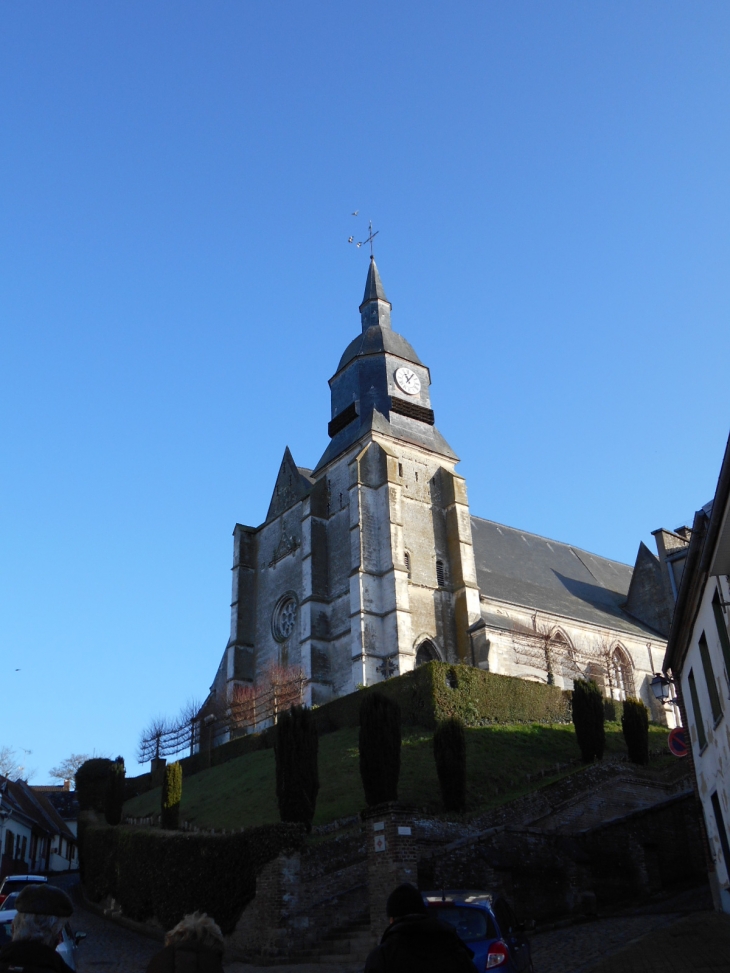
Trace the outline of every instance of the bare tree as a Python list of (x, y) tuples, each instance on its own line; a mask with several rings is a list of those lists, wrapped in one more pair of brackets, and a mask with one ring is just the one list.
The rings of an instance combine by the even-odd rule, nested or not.
[(138, 750), (138, 759), (139, 763), (143, 763), (153, 759), (159, 759), (163, 754), (163, 738), (168, 732), (170, 728), (167, 718), (157, 716), (152, 719), (142, 733)]
[(82, 764), (89, 759), (89, 754), (72, 754), (49, 771), (49, 774), (52, 779), (63, 781), (74, 779), (76, 772)]
[[(22, 779), (27, 781), (37, 772), (34, 770), (29, 771), (25, 765), (18, 760), (17, 752), (14, 748), (7, 746), (2, 746), (0, 749), (0, 775), (14, 781)], [(30, 756), (32, 751), (28, 750), (21, 750), (25, 755)]]
[(555, 657), (559, 647), (563, 649), (562, 654), (566, 655), (568, 647), (562, 634), (557, 625), (538, 621), (536, 612), (532, 619), (532, 627), (517, 621), (512, 621), (512, 630), (523, 653), (531, 657), (529, 663), (545, 670), (547, 675), (547, 683), (552, 686), (555, 681)]

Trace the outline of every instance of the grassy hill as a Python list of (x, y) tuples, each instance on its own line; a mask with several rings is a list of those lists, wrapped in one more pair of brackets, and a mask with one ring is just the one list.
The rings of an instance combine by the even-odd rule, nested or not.
[[(468, 807), (473, 813), (506, 802), (569, 771), (556, 769), (556, 764), (565, 764), (579, 756), (572, 725), (515, 724), (467, 728)], [(181, 818), (199, 827), (234, 829), (279, 821), (275, 795), (274, 750), (263, 750), (240, 757), (184, 779)], [(320, 788), (314, 825), (359, 812), (365, 805), (358, 767), (358, 729), (347, 728), (321, 737), (319, 747)], [(440, 811), (439, 791), (433, 756), (431, 731), (404, 728), (399, 799), (434, 812)], [(159, 787), (126, 802), (124, 814), (141, 817), (159, 813), (160, 793)], [(606, 755), (627, 753), (619, 724), (606, 723)], [(658, 749), (666, 744), (667, 730), (654, 725), (650, 729), (650, 749)], [(657, 766), (676, 759), (668, 755), (653, 759)], [(542, 772), (547, 776), (529, 781)], [(569, 772), (580, 770), (578, 763)]]

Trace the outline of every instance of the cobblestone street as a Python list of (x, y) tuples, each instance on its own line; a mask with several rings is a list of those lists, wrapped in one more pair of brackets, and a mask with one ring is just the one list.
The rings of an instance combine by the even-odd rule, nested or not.
[(81, 930), (88, 933), (88, 937), (79, 947), (79, 973), (143, 973), (152, 956), (163, 946), (160, 942), (126, 929), (81, 907), (77, 902), (72, 923), (74, 930)]
[[(666, 902), (664, 911), (601, 918), (537, 934), (531, 937), (535, 973), (687, 973), (691, 970), (706, 973), (730, 973), (730, 917), (706, 911), (688, 913), (695, 891)], [(79, 950), (79, 973), (144, 973), (149, 960), (161, 947), (161, 942), (125, 928), (86, 909), (76, 897), (73, 928), (89, 934)], [(226, 973), (354, 973), (358, 965), (309, 964), (261, 967), (238, 963), (225, 965)], [(70, 875), (57, 883), (70, 887), (77, 881)], [(696, 905), (705, 905), (700, 895)]]
[(653, 930), (668, 926), (677, 919), (676, 915), (643, 915), (605, 918), (531, 936), (532, 953), (535, 973), (586, 973), (597, 963), (607, 956), (624, 948), (627, 944)]

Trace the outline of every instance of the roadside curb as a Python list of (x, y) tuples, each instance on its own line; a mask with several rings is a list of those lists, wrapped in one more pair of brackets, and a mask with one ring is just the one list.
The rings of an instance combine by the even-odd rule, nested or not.
[(126, 929), (160, 942), (164, 942), (165, 932), (161, 927), (155, 927), (148, 924), (130, 919), (120, 914), (110, 912), (98, 904), (88, 900), (83, 891), (80, 882), (73, 890), (75, 896), (83, 907), (98, 916)]

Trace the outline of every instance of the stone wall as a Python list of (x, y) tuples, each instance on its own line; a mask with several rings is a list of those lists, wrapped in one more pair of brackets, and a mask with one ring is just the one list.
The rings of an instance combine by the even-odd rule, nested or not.
[(561, 917), (580, 908), (587, 896), (594, 897), (600, 908), (640, 901), (662, 889), (686, 882), (698, 882), (706, 878), (696, 799), (688, 791), (647, 809), (581, 833), (551, 833), (529, 828), (500, 827), (472, 839), (425, 853), (419, 862), (419, 888), (479, 888), (507, 896), (522, 917), (545, 920)]

